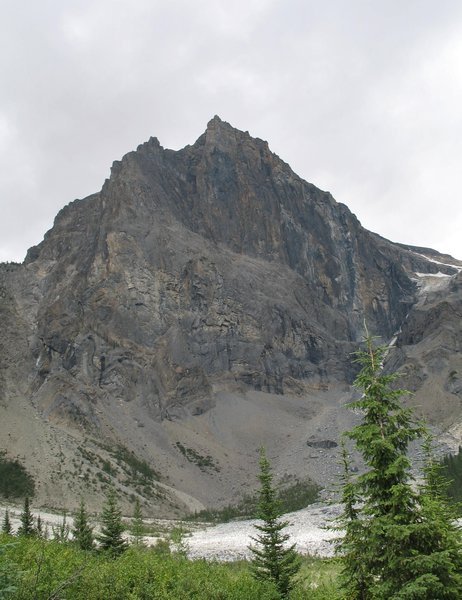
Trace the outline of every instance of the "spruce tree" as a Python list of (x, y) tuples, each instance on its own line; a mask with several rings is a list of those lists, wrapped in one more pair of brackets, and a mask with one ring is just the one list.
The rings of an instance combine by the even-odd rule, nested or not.
[[(362, 422), (346, 434), (354, 442), (364, 461), (366, 470), (354, 480), (343, 484), (344, 500), (349, 498), (342, 519), (346, 533), (344, 541), (339, 541), (339, 549), (344, 555), (343, 563), (344, 571), (343, 588), (349, 598), (362, 600), (421, 599), (455, 600), (462, 597), (460, 561), (460, 535), (451, 522), (451, 517), (438, 495), (432, 492), (435, 488), (434, 483), (425, 484), (420, 490), (414, 486), (407, 450), (410, 442), (425, 436), (425, 428), (414, 420), (412, 411), (401, 406), (400, 398), (407, 392), (391, 387), (396, 375), (384, 374), (382, 368), (387, 349), (382, 347), (375, 348), (371, 337), (366, 338), (366, 350), (357, 353), (357, 360), (362, 368), (354, 383), (363, 393), (362, 397), (350, 405), (363, 413)], [(358, 588), (358, 573), (366, 574)], [(429, 482), (429, 470), (425, 476)]]
[(133, 538), (133, 543), (137, 546), (143, 545), (144, 526), (142, 513), (140, 503), (137, 497), (135, 501), (132, 523), (130, 532)]
[(433, 441), (428, 435), (423, 445), (425, 455), (424, 478), (419, 487), (419, 498), (421, 510), (422, 529), (417, 550), (409, 562), (415, 576), (414, 586), (424, 588), (427, 580), (433, 578), (433, 584), (430, 588), (434, 598), (450, 599), (462, 598), (462, 538), (460, 528), (455, 523), (457, 509), (448, 499), (447, 492), (450, 482), (442, 475), (439, 463), (435, 459), (432, 447)]
[(20, 520), (21, 524), (18, 530), (18, 536), (31, 536), (35, 535), (34, 520), (33, 516), (30, 509), (30, 505), (29, 496), (25, 496), (24, 505), (23, 511), (20, 516)]
[(101, 517), (101, 530), (98, 539), (101, 549), (105, 550), (114, 556), (118, 556), (125, 551), (127, 547), (127, 543), (122, 535), (124, 530), (121, 511), (118, 506), (116, 493), (114, 489), (110, 488), (107, 494)]
[(273, 477), (268, 459), (263, 448), (260, 451), (260, 473), (258, 477), (260, 484), (259, 498), (256, 516), (262, 523), (254, 526), (260, 533), (253, 540), (258, 545), (249, 547), (253, 555), (251, 566), (253, 576), (259, 580), (268, 580), (273, 582), (281, 598), (287, 598), (293, 586), (293, 580), (300, 568), (300, 561), (295, 549), (295, 545), (287, 546), (286, 543), (289, 539), (289, 535), (282, 532), (289, 522), (281, 520), (282, 512), (273, 483)]
[(44, 533), (42, 524), (42, 520), (40, 515), (37, 516), (36, 527), (36, 533), (37, 537), (42, 538), (44, 537)]
[(4, 517), (2, 523), (2, 531), (4, 534), (11, 535), (12, 533), (12, 527), (9, 514), (9, 510), (7, 509), (6, 508), (4, 515)]
[(337, 526), (333, 528), (343, 532), (342, 540), (336, 540), (342, 555), (342, 567), (341, 576), (343, 588), (348, 591), (348, 598), (356, 600), (365, 600), (369, 597), (367, 591), (370, 585), (370, 574), (362, 557), (367, 542), (364, 522), (360, 515), (359, 502), (359, 491), (352, 478), (349, 456), (344, 441), (342, 441), (342, 461), (343, 473), (341, 477), (341, 502), (344, 508), (343, 513), (337, 520)]
[(74, 541), (81, 550), (90, 550), (94, 547), (93, 527), (89, 524), (89, 520), (84, 501), (81, 498), (79, 508), (74, 517), (74, 524), (72, 530), (72, 534)]

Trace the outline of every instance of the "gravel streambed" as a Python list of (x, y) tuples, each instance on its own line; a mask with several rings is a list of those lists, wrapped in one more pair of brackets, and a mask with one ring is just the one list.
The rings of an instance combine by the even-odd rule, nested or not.
[[(209, 527), (193, 532), (186, 540), (188, 555), (192, 558), (204, 558), (209, 560), (230, 561), (249, 558), (250, 554), (248, 547), (252, 542), (252, 538), (258, 533), (254, 526), (258, 522), (254, 520), (246, 520), (244, 521), (236, 521)], [(290, 543), (295, 543), (298, 551), (302, 554), (307, 554), (325, 557), (333, 555), (333, 547), (332, 540), (340, 534), (327, 528), (340, 511), (340, 505), (324, 505), (316, 504), (296, 512), (284, 515), (284, 519), (290, 523), (284, 531), (290, 535)]]
[[(184, 541), (187, 552), (190, 558), (204, 558), (208, 560), (231, 561), (249, 558), (250, 554), (248, 547), (252, 542), (251, 536), (255, 537), (258, 533), (254, 526), (258, 522), (254, 520), (242, 520), (216, 525), (204, 525), (196, 524), (192, 525), (193, 531), (185, 536)], [(301, 510), (283, 516), (289, 523), (284, 532), (290, 535), (290, 544), (295, 543), (298, 551), (302, 554), (307, 554), (325, 557), (333, 555), (332, 539), (339, 536), (338, 532), (332, 531), (329, 526), (340, 511), (340, 505), (331, 505), (315, 504)], [(62, 522), (62, 515), (33, 510), (34, 517), (41, 516), (43, 526), (47, 528), (51, 536), (53, 527), (58, 527)], [(15, 532), (20, 525), (19, 519), (21, 510), (16, 507), (9, 506), (11, 521)], [(148, 545), (155, 545), (160, 537), (144, 536), (144, 542)], [(174, 521), (163, 521), (163, 525), (167, 532), (178, 524)], [(67, 516), (67, 524), (72, 528), (73, 522), (72, 516)], [(0, 510), (0, 519), (3, 519), (5, 505)], [(189, 524), (183, 522), (181, 526), (188, 530)], [(126, 533), (127, 540), (131, 537)], [(96, 526), (95, 533), (100, 528)]]

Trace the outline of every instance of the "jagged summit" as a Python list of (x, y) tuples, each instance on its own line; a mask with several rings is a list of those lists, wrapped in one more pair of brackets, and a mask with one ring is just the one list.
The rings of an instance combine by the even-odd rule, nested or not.
[(233, 126), (228, 122), (221, 119), (218, 115), (214, 115), (214, 116), (207, 124), (205, 133), (212, 131), (220, 131), (224, 135), (242, 136), (246, 136), (250, 137), (248, 131), (244, 132), (238, 129)]
[(207, 130), (220, 128), (236, 131), (238, 131), (233, 127), (227, 122), (221, 119), (218, 115), (214, 115), (214, 116), (207, 124)]
[[(425, 358), (436, 352), (438, 377), (445, 379), (449, 366), (457, 372), (453, 358), (443, 359), (439, 344), (461, 348), (457, 331), (443, 336), (440, 315), (448, 315), (458, 302), (460, 287), (447, 285), (450, 309), (441, 305), (440, 282), (452, 282), (458, 266), (386, 240), (365, 230), (348, 208), (294, 173), (264, 142), (214, 116), (197, 142), (178, 151), (164, 149), (154, 137), (113, 164), (111, 175), (99, 192), (63, 207), (42, 243), (29, 250), (25, 264), (0, 271), (0, 325), (3, 332), (0, 349), (0, 401), (6, 408), (2, 427), (11, 433), (11, 449), (28, 457), (30, 468), (41, 474), (43, 499), (58, 485), (41, 465), (52, 443), (60, 443), (72, 459), (85, 439), (100, 460), (110, 460), (97, 443), (122, 446), (155, 465), (163, 475), (163, 484), (187, 493), (191, 503), (227, 502), (235, 482), (245, 482), (254, 462), (254, 449), (263, 443), (279, 460), (279, 470), (298, 477), (309, 465), (313, 476), (324, 477), (306, 442), (307, 431), (315, 437), (323, 427), (334, 439), (345, 425), (341, 404), (355, 373), (350, 358), (363, 334), (363, 322), (385, 341), (398, 332), (396, 362), (409, 365), (411, 386), (420, 391), (433, 368), (406, 347), (425, 343)], [(440, 406), (447, 406), (446, 416), (456, 414), (451, 400), (459, 388), (443, 381)], [(438, 324), (430, 339), (425, 333), (427, 318)], [(209, 467), (202, 471), (192, 458), (200, 456)], [(426, 289), (431, 291), (427, 305), (422, 299)], [(170, 495), (163, 504), (171, 507), (175, 502)]]
[(248, 131), (242, 131), (236, 128), (228, 122), (223, 120), (216, 114), (207, 124), (205, 135), (213, 133), (217, 134), (218, 133), (223, 137), (238, 139), (252, 139), (255, 141), (253, 142), (262, 141), (257, 138), (251, 138), (251, 137)]

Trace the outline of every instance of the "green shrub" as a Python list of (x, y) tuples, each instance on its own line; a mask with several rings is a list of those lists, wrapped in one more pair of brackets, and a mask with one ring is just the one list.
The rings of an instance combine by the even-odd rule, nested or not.
[(11, 550), (14, 544), (10, 542), (9, 536), (3, 535), (0, 538), (0, 600), (5, 600), (12, 597), (17, 590), (17, 583), (20, 574), (17, 565), (6, 557), (5, 556), (8, 550)]
[[(41, 540), (34, 538), (20, 538), (11, 543), (11, 536), (0, 536), (0, 581), (3, 585), (2, 574), (7, 576), (11, 591), (0, 599), (20, 600), (60, 598), (68, 600), (105, 600), (109, 598), (119, 600), (276, 600), (278, 596), (273, 586), (253, 579), (247, 562), (222, 563), (194, 560), (154, 548), (132, 547), (115, 559), (104, 553), (80, 550), (75, 544)], [(337, 584), (338, 562), (333, 560), (306, 559), (302, 561), (302, 570), (290, 595), (290, 600), (338, 600), (339, 596)]]
[(205, 456), (201, 454), (192, 448), (185, 447), (180, 441), (176, 442), (176, 446), (186, 459), (190, 462), (197, 465), (202, 471), (204, 471), (209, 468), (219, 472), (220, 468), (215, 464), (213, 457), (209, 455)]

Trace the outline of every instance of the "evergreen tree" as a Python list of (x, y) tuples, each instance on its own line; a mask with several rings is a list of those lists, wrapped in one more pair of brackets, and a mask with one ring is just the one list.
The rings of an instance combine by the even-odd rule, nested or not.
[(65, 543), (69, 541), (70, 529), (69, 525), (67, 522), (67, 516), (66, 511), (64, 511), (62, 520), (60, 524), (56, 527), (52, 526), (53, 539), (61, 543)]
[(40, 515), (37, 516), (36, 527), (36, 535), (40, 538), (44, 537), (43, 527), (42, 524), (42, 520)]
[(94, 547), (93, 527), (90, 526), (85, 504), (82, 498), (77, 512), (74, 517), (74, 525), (72, 531), (73, 538), (76, 544), (83, 550), (90, 550)]
[[(460, 547), (460, 535), (451, 522), (450, 515), (438, 494), (427, 468), (426, 483), (421, 490), (415, 488), (407, 455), (408, 443), (425, 435), (425, 428), (414, 421), (412, 411), (401, 406), (400, 399), (406, 392), (390, 387), (397, 376), (384, 374), (382, 368), (387, 348), (374, 348), (372, 340), (369, 336), (366, 340), (366, 350), (357, 353), (357, 360), (362, 368), (354, 383), (363, 393), (362, 398), (350, 405), (363, 412), (362, 422), (347, 434), (362, 455), (366, 468), (365, 473), (344, 484), (343, 491), (346, 508), (342, 517), (346, 533), (345, 542), (339, 541), (339, 550), (344, 553), (343, 570), (343, 586), (349, 598), (362, 600), (421, 599), (455, 600), (462, 597)], [(368, 576), (358, 579), (358, 572)]]
[(24, 505), (23, 511), (20, 516), (20, 520), (21, 524), (18, 530), (18, 536), (31, 536), (35, 535), (34, 521), (33, 516), (30, 509), (30, 505), (29, 496), (25, 496)]
[(262, 523), (254, 526), (260, 533), (253, 540), (258, 546), (249, 546), (253, 556), (251, 563), (252, 573), (256, 579), (272, 581), (277, 589), (281, 598), (287, 598), (289, 593), (293, 586), (293, 579), (300, 567), (300, 561), (295, 549), (295, 544), (287, 547), (286, 543), (289, 539), (289, 535), (281, 532), (289, 523), (280, 519), (282, 513), (276, 491), (273, 486), (273, 477), (268, 459), (263, 448), (260, 452), (260, 473), (258, 477), (261, 484), (256, 516)]
[(118, 506), (116, 493), (114, 489), (110, 488), (106, 498), (101, 517), (101, 531), (98, 540), (102, 549), (107, 551), (114, 556), (120, 555), (126, 550), (127, 544), (122, 535), (124, 528), (122, 521), (122, 515)]
[(142, 513), (140, 503), (138, 498), (136, 498), (134, 508), (131, 530), (130, 532), (133, 538), (134, 544), (137, 546), (143, 545), (144, 526)]
[(457, 512), (458, 516), (462, 516), (462, 449), (459, 445), (458, 453), (455, 455), (450, 454), (444, 457), (439, 465), (439, 469), (442, 475), (446, 477), (449, 481), (446, 492), (451, 502), (454, 506)]
[(424, 479), (419, 490), (419, 497), (421, 509), (422, 528), (421, 535), (418, 539), (418, 548), (410, 562), (416, 578), (416, 584), (420, 586), (420, 579), (428, 580), (431, 576), (434, 581), (431, 590), (435, 598), (450, 599), (462, 597), (462, 538), (460, 528), (455, 524), (456, 508), (448, 499), (447, 492), (450, 482), (441, 474), (440, 465), (435, 459), (433, 450), (431, 437), (427, 436), (423, 446), (426, 458), (424, 469)]
[(347, 597), (356, 600), (364, 600), (368, 598), (367, 591), (370, 585), (370, 573), (361, 557), (367, 544), (365, 523), (361, 517), (359, 507), (359, 492), (352, 477), (348, 453), (344, 441), (342, 441), (342, 460), (343, 474), (341, 478), (341, 502), (344, 508), (343, 513), (337, 520), (337, 525), (335, 529), (343, 532), (342, 540), (336, 540), (342, 555), (342, 570), (341, 575), (343, 588), (348, 591)]
[(4, 517), (2, 523), (2, 531), (4, 534), (11, 535), (12, 531), (12, 527), (9, 514), (9, 510), (7, 509), (6, 509), (4, 515)]
[(180, 524), (179, 526), (173, 528), (170, 532), (171, 549), (174, 553), (184, 557), (187, 557), (189, 550), (189, 546), (186, 540), (189, 531)]

